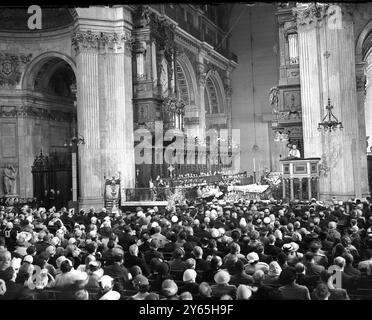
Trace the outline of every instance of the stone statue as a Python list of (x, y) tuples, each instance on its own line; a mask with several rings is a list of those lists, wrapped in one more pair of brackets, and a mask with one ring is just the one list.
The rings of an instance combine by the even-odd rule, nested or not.
[(17, 174), (17, 170), (12, 166), (14, 165), (9, 164), (3, 171), (4, 187), (4, 191), (5, 195), (13, 195), (16, 193), (15, 190), (16, 180)]
[(270, 89), (270, 104), (271, 104), (273, 109), (273, 113), (277, 113), (279, 112), (278, 108), (279, 100), (279, 89), (276, 87), (274, 87)]

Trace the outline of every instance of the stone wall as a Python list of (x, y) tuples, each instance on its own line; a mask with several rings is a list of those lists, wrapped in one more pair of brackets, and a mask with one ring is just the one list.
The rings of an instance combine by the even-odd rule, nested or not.
[[(240, 4), (236, 4), (231, 18), (233, 24), (244, 9), (243, 15), (233, 30), (230, 42), (230, 49), (239, 57), (239, 63), (232, 76), (232, 129), (240, 129), (241, 135), (241, 169), (253, 172), (253, 158), (256, 158), (256, 170), (267, 168), (272, 169), (273, 165), (270, 161), (273, 139), (268, 119), (271, 119), (271, 109), (268, 92), (274, 86), (278, 83), (278, 75), (277, 56), (274, 50), (277, 32), (275, 21), (274, 8), (272, 4), (261, 4), (251, 7), (252, 13), (252, 30), (250, 29), (249, 12), (250, 8)], [(252, 71), (251, 61), (253, 53), (253, 79), (255, 91), (253, 100)], [(259, 150), (253, 153), (252, 148), (255, 143), (255, 136)], [(253, 52), (251, 50), (250, 36), (253, 31)], [(254, 108), (256, 115), (254, 125)]]

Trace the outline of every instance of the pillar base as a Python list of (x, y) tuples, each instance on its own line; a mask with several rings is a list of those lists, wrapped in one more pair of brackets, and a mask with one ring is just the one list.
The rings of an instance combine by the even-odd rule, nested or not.
[(92, 206), (97, 212), (100, 210), (104, 207), (104, 201), (103, 197), (93, 197), (91, 198), (80, 198), (78, 202), (79, 202), (78, 206), (79, 210), (83, 209), (85, 210), (89, 210)]

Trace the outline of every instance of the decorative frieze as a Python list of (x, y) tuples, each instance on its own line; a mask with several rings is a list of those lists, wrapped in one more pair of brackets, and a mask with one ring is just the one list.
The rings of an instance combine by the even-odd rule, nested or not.
[(76, 51), (102, 50), (109, 51), (115, 51), (121, 49), (123, 49), (125, 44), (126, 44), (131, 48), (133, 44), (133, 40), (129, 33), (125, 32), (118, 33), (114, 32), (113, 33), (95, 32), (89, 30), (85, 32), (80, 31), (73, 34), (72, 39), (72, 45)]
[(71, 122), (74, 118), (74, 114), (70, 113), (47, 109), (30, 106), (0, 106), (0, 117), (15, 118), (34, 118), (42, 120), (54, 121), (63, 122)]
[(26, 55), (23, 54), (19, 55), (8, 53), (0, 53), (0, 86), (14, 86), (19, 84), (21, 77), (22, 73), (20, 69), (22, 63), (24, 65), (31, 61), (32, 54)]

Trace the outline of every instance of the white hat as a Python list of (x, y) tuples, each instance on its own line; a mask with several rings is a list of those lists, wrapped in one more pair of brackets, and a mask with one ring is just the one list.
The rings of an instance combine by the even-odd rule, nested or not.
[(184, 271), (183, 276), (183, 280), (184, 282), (195, 281), (197, 276), (197, 274), (195, 270), (191, 269), (188, 269)]
[(98, 281), (101, 283), (102, 288), (111, 287), (114, 279), (111, 277), (107, 275), (102, 276)]
[(26, 262), (32, 264), (33, 262), (33, 257), (31, 255), (27, 255), (23, 258), (23, 262)]
[(239, 226), (242, 227), (246, 227), (247, 226), (247, 222), (246, 222), (245, 218), (241, 218), (240, 223), (239, 221)]
[(271, 221), (270, 217), (265, 217), (263, 220), (264, 224), (270, 224), (271, 222)]
[(247, 256), (248, 263), (252, 264), (253, 263), (259, 261), (259, 257), (257, 253), (255, 252), (250, 252)]
[(210, 231), (212, 238), (218, 238), (220, 235), (220, 233), (218, 229), (214, 228), (213, 227)]
[(172, 216), (171, 220), (173, 223), (177, 223), (178, 221), (178, 217), (174, 215), (175, 216)]
[(221, 228), (218, 229), (218, 230), (220, 234), (220, 235), (224, 235), (225, 233), (225, 229), (221, 227)]

